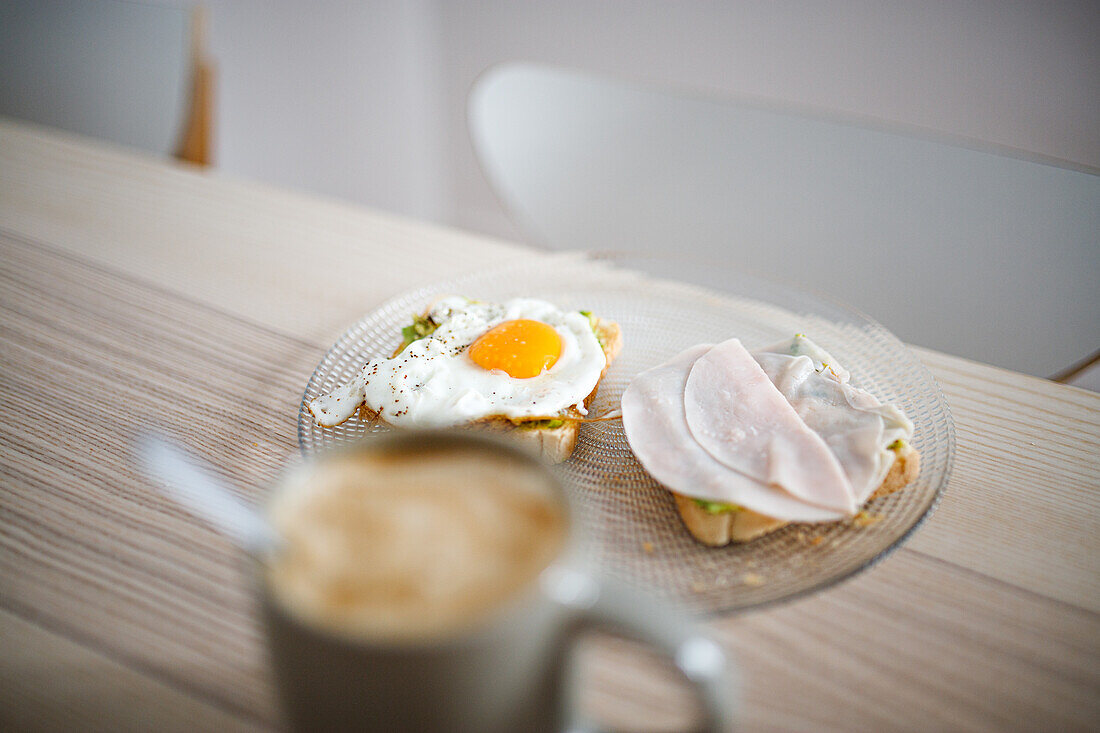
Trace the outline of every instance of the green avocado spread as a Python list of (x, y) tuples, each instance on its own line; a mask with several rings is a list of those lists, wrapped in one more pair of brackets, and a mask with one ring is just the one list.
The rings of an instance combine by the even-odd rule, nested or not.
[(424, 316), (418, 315), (414, 317), (413, 323), (407, 326), (402, 329), (403, 342), (398, 351), (402, 351), (414, 342), (430, 335), (438, 328), (438, 324), (433, 321), (429, 316)]
[(742, 509), (737, 505), (721, 502), (714, 502), (696, 498), (692, 500), (702, 509), (709, 514), (720, 514), (738, 511)]
[(563, 419), (542, 419), (540, 420), (530, 420), (515, 422), (518, 427), (526, 429), (552, 429), (560, 427), (565, 424)]

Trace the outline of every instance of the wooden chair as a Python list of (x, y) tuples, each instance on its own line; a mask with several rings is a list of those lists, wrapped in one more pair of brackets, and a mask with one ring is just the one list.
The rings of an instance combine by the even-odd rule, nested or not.
[(177, 158), (204, 166), (210, 165), (212, 161), (215, 68), (207, 51), (206, 40), (207, 14), (204, 6), (198, 5), (192, 11), (190, 58), (191, 89), (188, 104), (188, 110), (179, 145), (175, 153)]
[(212, 163), (215, 70), (206, 50), (206, 14), (204, 6), (185, 7), (106, 0), (10, 0), (0, 11), (0, 114), (31, 121), (205, 165)]

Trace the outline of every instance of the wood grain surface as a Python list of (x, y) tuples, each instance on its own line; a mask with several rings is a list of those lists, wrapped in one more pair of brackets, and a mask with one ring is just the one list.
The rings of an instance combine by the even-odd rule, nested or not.
[[(252, 502), (295, 450), (296, 407), (308, 375), (338, 331), (389, 296), (421, 283), (537, 254), (516, 246), (245, 184), (19, 125), (0, 122), (0, 635), (0, 730), (239, 730), (272, 728), (278, 722), (243, 559), (224, 539), (154, 491), (132, 466), (130, 444), (137, 430), (158, 425), (224, 468), (224, 478)], [(871, 571), (809, 598), (761, 611), (706, 622), (742, 670), (743, 727), (752, 730), (1090, 730), (1100, 719), (1100, 395), (920, 349), (918, 353), (942, 384), (956, 420), (958, 451), (954, 474), (937, 514), (900, 550)], [(669, 668), (645, 650), (609, 636), (586, 643), (587, 705), (596, 715), (634, 730), (677, 730), (694, 714), (688, 694)]]

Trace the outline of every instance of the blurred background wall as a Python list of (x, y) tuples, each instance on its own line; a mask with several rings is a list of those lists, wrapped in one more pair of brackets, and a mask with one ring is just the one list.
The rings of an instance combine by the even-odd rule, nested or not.
[(544, 0), (413, 0), (406, 3), (338, 0), (236, 0), (211, 3), (211, 51), (219, 66), (217, 163), (225, 171), (350, 198), (364, 203), (490, 233), (520, 237), (481, 176), (466, 129), (465, 98), (477, 75), (495, 63), (522, 58), (721, 94), (754, 97), (940, 131), (1100, 167), (1100, 12), (1096, 3), (981, 0), (964, 3), (936, 0), (779, 0), (708, 2)]
[(449, 222), (454, 206), (450, 200), (443, 101), (442, 2), (377, 0), (214, 0), (210, 1), (210, 52), (217, 65), (216, 165), (227, 173), (344, 198), (368, 205), (434, 221)]
[[(501, 61), (535, 61), (683, 91), (752, 102), (997, 146), (1097, 172), (1100, 160), (1100, 3), (1080, 0), (700, 0), (689, 2), (655, 0), (207, 0), (206, 52), (214, 62), (213, 165), (218, 173), (349, 200), (363, 205), (521, 241), (528, 240), (493, 193), (478, 165), (467, 128), (467, 95), (478, 76)], [(124, 125), (137, 120), (156, 122), (159, 132), (128, 137), (135, 144), (167, 155), (182, 123), (186, 37), (192, 3), (185, 0), (0, 0), (0, 113), (24, 116), (118, 141)], [(76, 107), (44, 113), (42, 90), (68, 71), (84, 71), (88, 82), (65, 88), (62, 97)], [(152, 119), (149, 104), (171, 109), (176, 122)], [(24, 32), (28, 19), (44, 36), (35, 41)], [(93, 91), (105, 84), (114, 90), (109, 96)]]
[[(539, 61), (688, 90), (760, 100), (951, 134), (1100, 168), (1100, 10), (1097, 2), (1004, 0), (747, 0), (676, 2), (664, 0), (310, 0), (209, 0), (208, 50), (215, 63), (214, 162), (225, 173), (352, 200), (370, 206), (494, 234), (522, 238), (480, 174), (466, 128), (466, 95), (477, 76), (495, 63), (512, 60)], [(85, 17), (112, 18), (148, 39), (146, 12), (118, 14), (118, 6), (184, 14), (192, 3), (177, 1), (78, 0)], [(8, 38), (0, 76), (0, 97), (29, 92), (44, 63)], [(57, 0), (0, 0), (0, 31), (15, 13), (46, 13)], [(95, 63), (74, 46), (68, 58), (54, 58), (53, 65)], [(164, 44), (166, 65), (183, 45)], [(114, 74), (141, 83), (127, 68), (116, 68)], [(28, 64), (11, 63), (20, 52)]]

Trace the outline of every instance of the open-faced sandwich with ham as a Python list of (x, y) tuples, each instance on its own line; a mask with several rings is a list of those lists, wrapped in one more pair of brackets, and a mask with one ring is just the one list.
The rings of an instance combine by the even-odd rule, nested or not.
[(667, 362), (637, 376), (622, 395), (622, 419), (629, 446), (645, 469), (673, 493), (685, 526), (700, 542), (715, 546), (748, 541), (793, 522), (831, 522), (854, 516), (869, 499), (895, 491), (915, 479), (919, 470), (919, 454), (909, 444), (914, 426), (899, 410), (849, 383), (850, 374), (822, 349), (801, 334), (780, 344), (750, 352), (737, 340), (693, 346)]

